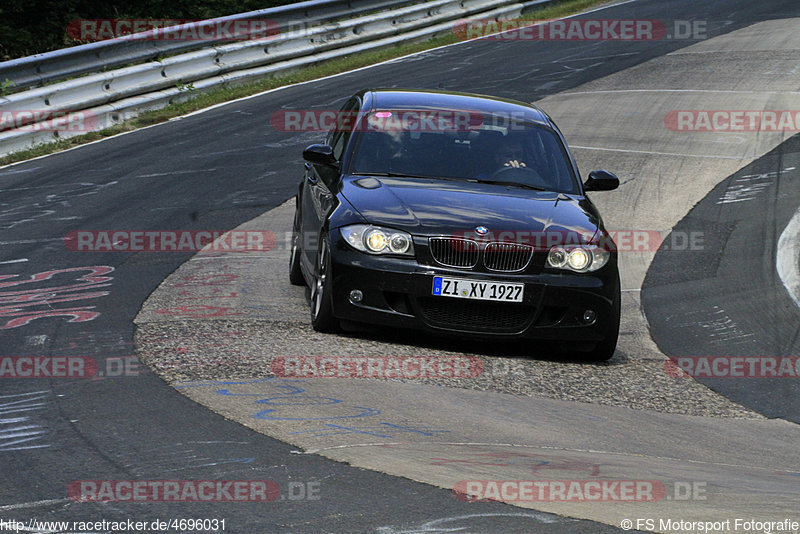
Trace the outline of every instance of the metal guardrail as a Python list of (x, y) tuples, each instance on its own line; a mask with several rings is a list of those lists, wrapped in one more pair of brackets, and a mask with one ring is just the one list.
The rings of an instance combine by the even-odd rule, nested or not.
[[(0, 82), (10, 80), (15, 90), (24, 89), (84, 74), (188, 51), (219, 44), (222, 40), (211, 41), (187, 40), (178, 41), (158, 40), (150, 38), (152, 32), (144, 32), (133, 35), (85, 44), (8, 61), (0, 62)], [(350, 17), (409, 4), (409, 0), (309, 0), (307, 1), (198, 22), (196, 26), (200, 29), (225, 21), (258, 20), (269, 20), (284, 28), (296, 23), (311, 25), (344, 17)], [(181, 29), (191, 24), (185, 24), (174, 28)]]
[[(248, 82), (358, 52), (394, 46), (400, 43), (424, 40), (441, 33), (454, 31), (454, 21), (468, 17), (500, 20), (519, 16), (531, 7), (556, 0), (535, 0), (521, 3), (504, 0), (431, 0), (412, 5), (344, 20), (307, 25), (301, 30), (279, 34), (268, 41), (256, 40), (209, 46), (163, 59), (89, 75), (0, 97), (0, 113), (16, 110), (39, 110), (52, 114), (83, 111), (83, 116), (91, 118), (93, 130), (105, 128), (133, 117), (142, 112), (192, 98), (196, 93)], [(84, 133), (80, 128), (43, 129), (35, 120), (21, 128), (0, 132), (0, 155), (27, 148), (33, 145)], [(306, 4), (344, 5), (340, 0), (315, 0)], [(315, 11), (309, 18), (321, 22), (325, 16)]]

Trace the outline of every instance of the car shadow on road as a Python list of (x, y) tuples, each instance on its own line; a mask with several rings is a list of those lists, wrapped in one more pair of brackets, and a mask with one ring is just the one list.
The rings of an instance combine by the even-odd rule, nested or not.
[(626, 364), (629, 360), (628, 356), (618, 348), (613, 358), (604, 362), (589, 361), (580, 351), (572, 349), (566, 341), (524, 340), (505, 341), (501, 340), (461, 339), (451, 336), (444, 336), (407, 329), (380, 329), (379, 333), (374, 326), (345, 322), (338, 336), (384, 343), (388, 343), (463, 355), (538, 360), (551, 362), (578, 363), (590, 366), (606, 367)]

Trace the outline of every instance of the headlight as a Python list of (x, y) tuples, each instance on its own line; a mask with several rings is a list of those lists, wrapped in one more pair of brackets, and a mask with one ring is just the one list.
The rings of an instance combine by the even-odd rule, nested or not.
[(547, 259), (549, 266), (556, 268), (561, 268), (565, 266), (567, 262), (568, 255), (567, 251), (562, 248), (552, 248), (549, 253)]
[(570, 268), (576, 271), (583, 271), (587, 269), (591, 263), (591, 254), (588, 250), (581, 248), (574, 248), (569, 252), (567, 259), (567, 263)]
[(414, 252), (411, 235), (405, 232), (376, 226), (360, 224), (342, 227), (340, 230), (347, 243), (359, 251), (374, 254), (404, 255), (413, 256)]
[(402, 254), (408, 252), (411, 246), (411, 241), (410, 236), (403, 233), (396, 233), (391, 236), (389, 243), (389, 249), (394, 253)]
[(602, 248), (595, 245), (587, 245), (585, 246), (561, 247), (554, 247), (550, 249), (547, 259), (547, 265), (552, 268), (570, 270), (577, 272), (588, 272), (595, 271), (603, 267), (608, 261), (610, 257), (610, 252)]
[(383, 230), (376, 228), (368, 229), (364, 236), (364, 242), (369, 251), (379, 253), (387, 248), (388, 242), (387, 236)]

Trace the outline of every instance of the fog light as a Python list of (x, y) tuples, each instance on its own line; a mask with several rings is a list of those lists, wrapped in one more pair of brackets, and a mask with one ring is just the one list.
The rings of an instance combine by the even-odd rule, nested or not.
[(588, 309), (584, 311), (582, 316), (582, 320), (585, 324), (589, 324), (593, 323), (596, 319), (596, 313), (594, 310)]
[(361, 302), (363, 298), (363, 293), (359, 290), (355, 289), (350, 292), (349, 296), (349, 300), (353, 303), (357, 303)]

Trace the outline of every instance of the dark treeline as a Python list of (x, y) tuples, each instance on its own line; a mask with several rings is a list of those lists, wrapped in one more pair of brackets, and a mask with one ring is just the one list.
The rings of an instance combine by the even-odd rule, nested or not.
[(95, 0), (0, 0), (0, 61), (2, 61), (81, 44), (80, 40), (72, 39), (67, 30), (70, 21), (86, 19), (205, 19), (251, 11), (295, 2), (296, 0), (116, 0), (109, 1)]

